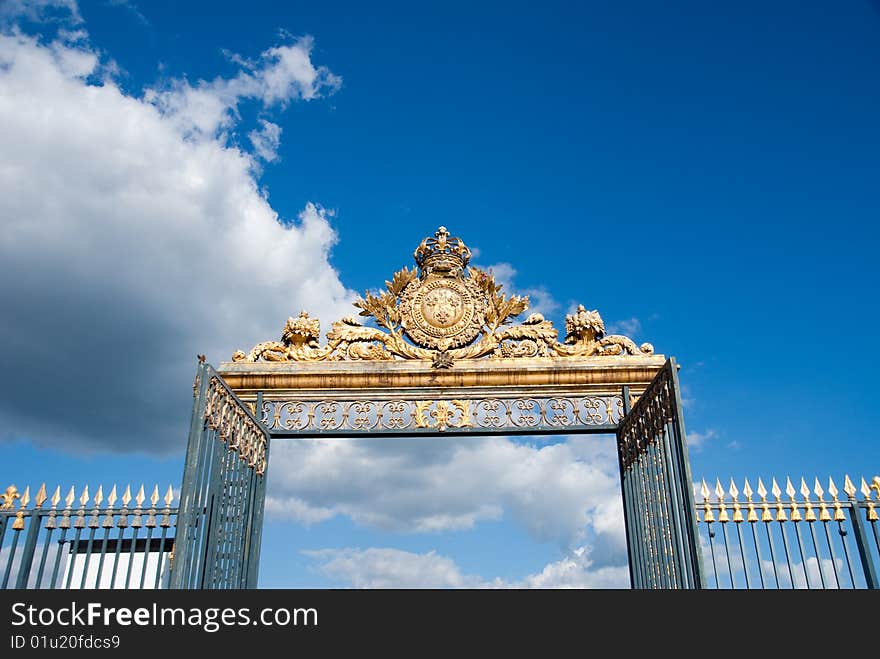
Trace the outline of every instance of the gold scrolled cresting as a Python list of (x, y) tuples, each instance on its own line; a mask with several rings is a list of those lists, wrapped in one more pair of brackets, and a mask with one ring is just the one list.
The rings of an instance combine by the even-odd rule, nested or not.
[(557, 329), (539, 313), (533, 313), (519, 325), (511, 321), (529, 308), (529, 296), (506, 295), (492, 273), (469, 265), (471, 251), (460, 238), (452, 237), (443, 226), (431, 237), (424, 239), (414, 253), (416, 268), (402, 268), (385, 283), (385, 290), (375, 294), (368, 291), (354, 304), (362, 317), (370, 318), (377, 327), (366, 327), (352, 315), (332, 323), (325, 346), (320, 345), (320, 322), (303, 310), (297, 318), (288, 318), (279, 341), (267, 341), (258, 344), (248, 352), (236, 351), (231, 359), (237, 362), (284, 362), (426, 360), (435, 368), (451, 368), (455, 361), (483, 358), (519, 358), (653, 355), (653, 346), (647, 343), (637, 346), (629, 337), (606, 334), (604, 323), (597, 310), (589, 310), (582, 305), (566, 317), (566, 338), (559, 343)]

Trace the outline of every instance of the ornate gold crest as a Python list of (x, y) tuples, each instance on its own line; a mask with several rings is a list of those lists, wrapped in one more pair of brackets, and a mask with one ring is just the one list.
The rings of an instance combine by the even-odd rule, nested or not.
[(303, 311), (298, 318), (288, 318), (280, 340), (257, 344), (248, 354), (236, 350), (233, 361), (291, 361), (429, 359), (435, 368), (451, 368), (456, 360), (486, 357), (556, 357), (630, 355), (652, 355), (653, 347), (647, 343), (637, 346), (627, 336), (605, 335), (604, 323), (596, 310), (589, 311), (581, 305), (576, 312), (567, 316), (565, 343), (559, 343), (557, 329), (539, 313), (531, 314), (522, 324), (514, 325), (510, 321), (528, 308), (528, 296), (504, 295), (491, 273), (469, 266), (471, 252), (461, 239), (451, 236), (444, 226), (423, 241), (413, 253), (417, 268), (402, 268), (386, 284), (386, 290), (378, 294), (368, 292), (355, 303), (362, 317), (371, 318), (379, 328), (365, 326), (351, 315), (333, 323), (325, 347), (319, 344), (319, 321)]
[(421, 347), (443, 351), (470, 343), (480, 334), (484, 321), (485, 304), (480, 291), (473, 280), (464, 276), (471, 252), (458, 238), (449, 239), (449, 232), (441, 226), (432, 238), (425, 239), (415, 252), (414, 257), (420, 269), (420, 277), (407, 285), (401, 296), (401, 326), (408, 338)]

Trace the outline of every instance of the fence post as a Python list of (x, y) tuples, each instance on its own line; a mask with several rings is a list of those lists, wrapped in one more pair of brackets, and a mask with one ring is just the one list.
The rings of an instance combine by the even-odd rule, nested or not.
[(857, 547), (864, 571), (867, 588), (877, 590), (880, 586), (875, 568), (869, 549), (867, 532), (861, 516), (862, 509), (855, 497), (855, 487), (846, 475), (844, 489), (850, 501), (849, 510)]
[(40, 520), (39, 509), (34, 509), (29, 516), (30, 522), (25, 544), (22, 553), (19, 565), (19, 570), (16, 582), (16, 589), (23, 589), (27, 588), (27, 583), (30, 573), (38, 535), (40, 530)]

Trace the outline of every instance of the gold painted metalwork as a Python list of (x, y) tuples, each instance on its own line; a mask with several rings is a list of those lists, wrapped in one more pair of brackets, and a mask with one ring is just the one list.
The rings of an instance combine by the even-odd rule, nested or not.
[(751, 487), (748, 479), (746, 477), (744, 485), (743, 492), (746, 497), (748, 510), (747, 517), (747, 521), (750, 523), (758, 522), (758, 518), (752, 498), (754, 492)]
[(803, 496), (805, 509), (804, 518), (806, 522), (815, 522), (817, 518), (809, 497), (810, 491), (803, 477), (802, 476), (800, 492)]
[(563, 429), (567, 427), (614, 425), (624, 418), (623, 401), (620, 395), (610, 396), (531, 397), (436, 400), (411, 400), (392, 398), (381, 400), (329, 400), (311, 401), (295, 400), (263, 401), (260, 417), (263, 424), (273, 430), (362, 431), (366, 430), (399, 431), (411, 429), (435, 429), (443, 433), (447, 428), (470, 428), (491, 430), (548, 427)]
[(762, 510), (761, 522), (772, 522), (773, 520), (769, 504), (766, 498), (768, 492), (767, 491), (763, 483), (761, 478), (759, 478), (757, 491), (761, 500)]
[(3, 500), (0, 504), (0, 510), (6, 510), (14, 508), (14, 500), (19, 498), (20, 496), (14, 483), (6, 488), (5, 492), (0, 493), (0, 500)]
[(725, 493), (723, 487), (721, 486), (720, 479), (716, 479), (715, 495), (717, 496), (719, 509), (718, 521), (722, 523), (726, 523), (730, 521), (730, 519), (724, 500)]
[(772, 483), (771, 491), (776, 501), (776, 522), (784, 522), (788, 520), (786, 511), (781, 500), (782, 491), (779, 486), (774, 476)]
[(382, 293), (367, 293), (354, 304), (362, 317), (370, 318), (378, 327), (367, 327), (350, 315), (332, 323), (326, 345), (320, 346), (320, 321), (302, 310), (298, 318), (288, 318), (279, 341), (269, 341), (258, 344), (248, 353), (236, 351), (231, 359), (237, 362), (301, 362), (362, 360), (373, 361), (401, 359), (429, 361), (436, 369), (450, 368), (455, 361), (482, 358), (526, 358), (653, 355), (653, 347), (647, 343), (638, 346), (626, 336), (605, 334), (604, 324), (597, 310), (589, 311), (581, 304), (576, 312), (566, 316), (566, 340), (560, 344), (556, 328), (540, 314), (532, 313), (522, 324), (512, 325), (511, 321), (529, 308), (528, 296), (506, 295), (491, 273), (469, 265), (470, 251), (460, 239), (451, 237), (445, 227), (440, 227), (434, 236), (424, 239), (414, 254), (417, 268), (404, 268), (395, 273)]
[(832, 497), (834, 511), (834, 515), (833, 517), (834, 521), (845, 521), (845, 515), (842, 509), (842, 506), (838, 498), (839, 491), (831, 478), (829, 476), (829, 483), (828, 492)]
[(700, 491), (703, 499), (704, 511), (704, 520), (707, 524), (715, 521), (715, 517), (709, 500), (710, 492), (705, 480), (703, 478)]
[(874, 503), (871, 499), (871, 493), (874, 486), (873, 484), (869, 487), (864, 478), (862, 476), (860, 490), (867, 504), (866, 517), (867, 521), (878, 521), (878, 516)]
[(19, 508), (12, 526), (12, 530), (23, 530), (24, 526), (24, 511), (30, 499), (29, 486), (27, 486), (19, 501)]
[(259, 427), (236, 402), (234, 398), (217, 377), (211, 377), (208, 386), (204, 416), (207, 426), (211, 429), (217, 431), (219, 439), (227, 444), (228, 449), (238, 452), (240, 459), (244, 461), (260, 475), (265, 472), (267, 460), (266, 455), (266, 437)]
[(824, 491), (817, 477), (815, 479), (813, 492), (816, 494), (819, 504), (820, 511), (819, 514), (819, 521), (826, 522), (831, 521), (831, 516), (828, 511), (827, 506), (824, 500)]
[(791, 512), (791, 522), (799, 522), (803, 519), (795, 497), (796, 491), (789, 477), (786, 478), (786, 494), (789, 496)]
[(729, 494), (731, 495), (734, 512), (733, 517), (733, 521), (736, 523), (740, 523), (744, 521), (744, 519), (738, 499), (739, 492), (732, 477), (730, 481)]

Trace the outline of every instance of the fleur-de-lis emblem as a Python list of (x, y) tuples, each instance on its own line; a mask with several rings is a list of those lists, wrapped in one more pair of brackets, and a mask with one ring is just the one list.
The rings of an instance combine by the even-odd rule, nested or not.
[(5, 493), (0, 493), (0, 509), (4, 510), (13, 509), (14, 500), (20, 498), (20, 496), (15, 485), (11, 485), (5, 489)]

